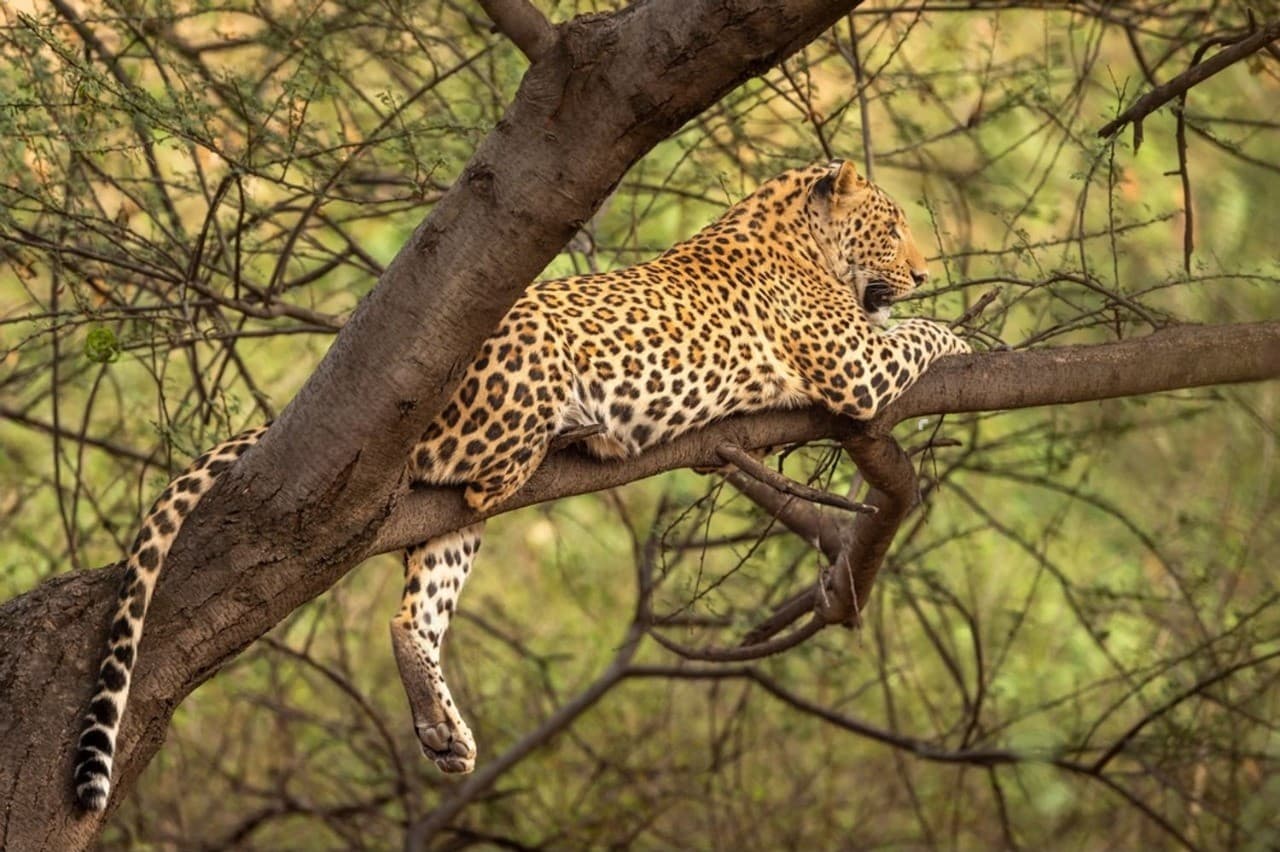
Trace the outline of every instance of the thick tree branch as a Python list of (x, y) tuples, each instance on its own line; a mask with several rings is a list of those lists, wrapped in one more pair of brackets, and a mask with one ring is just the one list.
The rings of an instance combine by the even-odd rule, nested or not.
[(1192, 88), (1233, 64), (1280, 39), (1280, 19), (1268, 23), (1252, 34), (1222, 50), (1206, 61), (1193, 65), (1184, 72), (1147, 93), (1119, 115), (1099, 129), (1098, 136), (1105, 137), (1113, 135), (1131, 121), (1135, 124), (1134, 149), (1139, 147), (1142, 139), (1141, 124), (1145, 117), (1163, 105), (1183, 95)]
[[(657, 447), (636, 459), (606, 465), (574, 452), (564, 452), (548, 460), (501, 512), (570, 495), (606, 489), (674, 469), (719, 465), (719, 446), (725, 442), (755, 447), (831, 439), (843, 440), (854, 434), (885, 434), (903, 420), (934, 414), (1003, 410), (1083, 402), (1221, 384), (1280, 379), (1280, 321), (1218, 326), (1178, 326), (1141, 338), (1098, 345), (1023, 351), (991, 352), (945, 359), (932, 367), (919, 382), (872, 421), (860, 425), (815, 408), (738, 417)], [(369, 554), (393, 551), (481, 518), (464, 507), (460, 494), (450, 489), (414, 490), (396, 506), (370, 547)]]
[(1072, 346), (1023, 351), (999, 351), (963, 358), (950, 358), (930, 369), (923, 380), (882, 412), (874, 421), (875, 429), (889, 428), (907, 419), (934, 414), (992, 411), (1092, 401), (1230, 383), (1270, 380), (1280, 377), (1280, 321), (1227, 325), (1185, 325), (1169, 327), (1149, 335), (1095, 346)]
[(493, 23), (495, 30), (507, 37), (532, 62), (537, 62), (554, 44), (556, 37), (554, 28), (544, 15), (527, 0), (479, 0), (480, 5)]
[(844, 441), (845, 448), (871, 487), (867, 501), (877, 509), (876, 514), (864, 516), (850, 526), (850, 536), (824, 581), (827, 593), (818, 597), (818, 610), (826, 623), (857, 624), (885, 555), (902, 521), (918, 504), (920, 499), (916, 473), (907, 455), (891, 436), (873, 431), (862, 434), (854, 434)]
[[(875, 576), (901, 522), (919, 502), (917, 495), (920, 490), (915, 472), (910, 466), (878, 466), (872, 454), (874, 437), (854, 435), (845, 441), (845, 446), (860, 467), (859, 473), (872, 487), (870, 499), (883, 506), (889, 514), (874, 521), (820, 511), (812, 504), (795, 500), (737, 472), (726, 477), (734, 487), (806, 541), (814, 544), (830, 564), (822, 580), (833, 590), (822, 597), (816, 587), (805, 588), (776, 605), (770, 615), (745, 634), (741, 644), (745, 646), (759, 645), (813, 610), (820, 603), (827, 623), (838, 623), (858, 618), (852, 605), (865, 608)], [(928, 443), (928, 447), (960, 445), (958, 441), (939, 440)], [(834, 588), (834, 572), (845, 573), (839, 590)], [(842, 595), (840, 603), (831, 604), (830, 598)]]

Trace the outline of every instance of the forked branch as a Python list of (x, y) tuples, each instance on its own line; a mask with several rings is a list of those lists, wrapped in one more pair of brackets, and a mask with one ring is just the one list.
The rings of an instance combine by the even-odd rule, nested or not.
[(830, 563), (818, 583), (778, 604), (769, 617), (745, 634), (741, 648), (762, 648), (771, 638), (811, 611), (817, 613), (817, 623), (856, 626), (887, 551), (903, 520), (921, 501), (915, 471), (906, 453), (890, 435), (864, 430), (845, 438), (842, 443), (870, 487), (866, 505), (876, 511), (839, 519), (820, 513), (811, 503), (802, 503), (760, 481), (737, 474), (729, 476), (730, 484), (798, 535), (818, 548)]

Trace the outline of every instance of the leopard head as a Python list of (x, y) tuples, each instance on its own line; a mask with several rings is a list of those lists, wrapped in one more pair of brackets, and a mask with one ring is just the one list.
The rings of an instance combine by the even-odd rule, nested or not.
[(854, 165), (845, 161), (833, 161), (810, 188), (807, 204), (811, 230), (832, 273), (853, 288), (868, 318), (877, 325), (888, 321), (890, 305), (908, 294), (928, 279), (928, 273), (924, 256), (914, 239), (901, 208), (881, 189), (858, 173)]

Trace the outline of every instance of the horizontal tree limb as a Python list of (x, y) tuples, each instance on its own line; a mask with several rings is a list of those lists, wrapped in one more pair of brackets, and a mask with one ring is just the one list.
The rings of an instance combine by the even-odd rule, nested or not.
[[(772, 412), (733, 418), (659, 446), (632, 460), (602, 463), (570, 450), (549, 458), (527, 485), (495, 514), (552, 499), (609, 488), (674, 469), (717, 466), (721, 461), (718, 449), (725, 441), (744, 447), (759, 447), (828, 439), (842, 440), (856, 431), (886, 432), (902, 421), (927, 415), (1004, 410), (1092, 401), (1214, 385), (1280, 378), (1280, 321), (1247, 324), (1174, 326), (1143, 337), (1097, 345), (1014, 351), (997, 351), (949, 357), (933, 365), (911, 389), (867, 424), (858, 424), (817, 408)], [(466, 510), (458, 490), (432, 488), (412, 491), (397, 505), (374, 539), (368, 555), (396, 550), (485, 517)]]

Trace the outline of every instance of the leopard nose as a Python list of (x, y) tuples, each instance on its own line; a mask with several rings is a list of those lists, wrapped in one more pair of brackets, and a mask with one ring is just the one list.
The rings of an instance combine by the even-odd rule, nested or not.
[(911, 275), (914, 281), (917, 286), (923, 285), (929, 279), (929, 274), (927, 270), (912, 270)]

